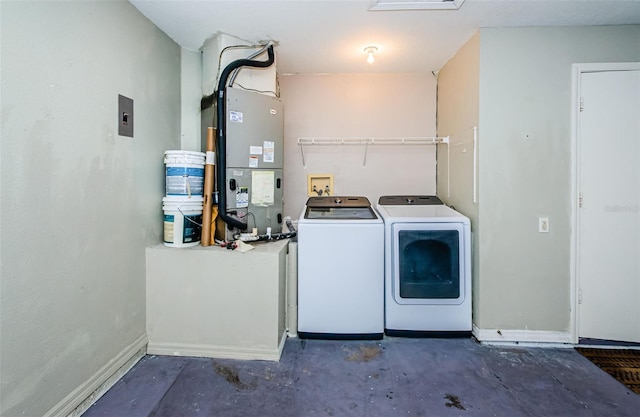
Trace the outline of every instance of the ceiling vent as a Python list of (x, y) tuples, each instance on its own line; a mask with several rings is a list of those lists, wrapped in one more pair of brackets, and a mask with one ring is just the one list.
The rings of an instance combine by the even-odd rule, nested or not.
[(377, 0), (375, 4), (368, 10), (375, 11), (385, 11), (408, 10), (456, 10), (460, 8), (464, 1), (465, 0), (403, 0)]

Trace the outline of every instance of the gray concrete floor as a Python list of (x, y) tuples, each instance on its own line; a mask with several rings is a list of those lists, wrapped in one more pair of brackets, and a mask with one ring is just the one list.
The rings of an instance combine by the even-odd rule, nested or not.
[(334, 416), (338, 417), (411, 416), (640, 416), (640, 395), (635, 394), (572, 349), (482, 346), (471, 339), (420, 339), (386, 338), (380, 341), (328, 341), (291, 338), (287, 342), (280, 362), (251, 361), (155, 356), (146, 356), (82, 416), (87, 417), (104, 416), (131, 417), (162, 416), (279, 417)]

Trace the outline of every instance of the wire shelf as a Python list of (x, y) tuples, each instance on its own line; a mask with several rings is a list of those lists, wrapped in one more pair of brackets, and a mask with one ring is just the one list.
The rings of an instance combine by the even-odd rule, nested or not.
[(298, 145), (300, 146), (302, 163), (306, 169), (306, 163), (304, 151), (304, 146), (313, 146), (317, 145), (324, 146), (353, 145), (357, 146), (364, 145), (365, 147), (363, 166), (366, 166), (367, 154), (368, 145), (426, 145), (449, 144), (449, 136), (445, 137), (380, 137), (376, 138), (372, 137), (314, 137), (298, 138)]
[(449, 143), (449, 137), (368, 137), (307, 137), (303, 138), (298, 138), (298, 145), (302, 146), (313, 145), (431, 145), (445, 143)]

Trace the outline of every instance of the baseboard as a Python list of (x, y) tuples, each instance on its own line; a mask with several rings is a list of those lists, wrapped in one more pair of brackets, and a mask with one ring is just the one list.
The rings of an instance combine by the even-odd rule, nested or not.
[(472, 332), (475, 338), (482, 343), (487, 344), (551, 344), (572, 345), (572, 339), (569, 332), (553, 331), (527, 330), (513, 330), (491, 329), (480, 329), (474, 323)]
[(147, 335), (145, 333), (119, 353), (87, 380), (74, 390), (66, 397), (44, 415), (44, 417), (74, 417), (79, 416), (83, 413), (105, 393), (145, 355), (145, 347), (147, 343)]
[(256, 360), (279, 361), (284, 347), (284, 343), (286, 339), (286, 333), (284, 333), (277, 348), (272, 349), (260, 348), (233, 347), (227, 346), (192, 344), (164, 343), (157, 343), (149, 342), (147, 349), (147, 354), (175, 356), (204, 357), (226, 359)]
[(285, 343), (288, 337), (288, 333), (285, 331), (282, 336), (278, 348), (278, 362), (283, 352), (283, 351)]

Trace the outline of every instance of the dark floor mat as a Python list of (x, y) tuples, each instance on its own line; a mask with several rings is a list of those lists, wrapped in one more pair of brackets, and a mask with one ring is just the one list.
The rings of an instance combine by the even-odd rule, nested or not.
[(640, 350), (583, 348), (577, 347), (576, 350), (596, 365), (625, 385), (635, 393), (640, 394)]

